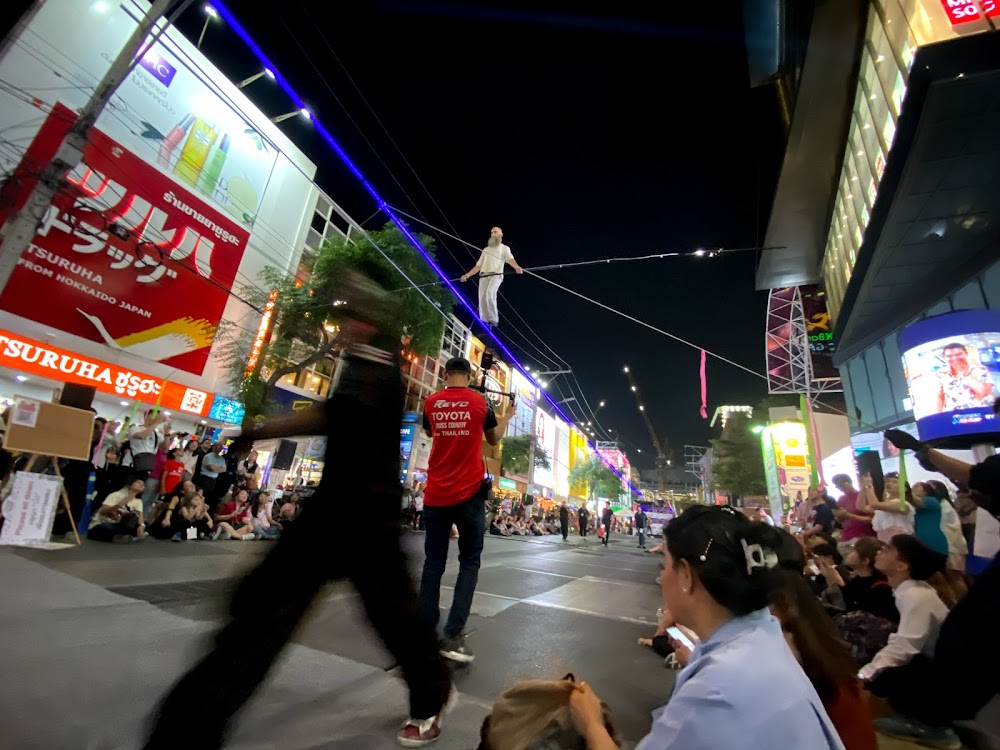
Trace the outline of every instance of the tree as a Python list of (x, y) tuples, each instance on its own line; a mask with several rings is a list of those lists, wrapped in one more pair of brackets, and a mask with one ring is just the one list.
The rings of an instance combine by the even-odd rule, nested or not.
[[(326, 240), (314, 255), (304, 259), (301, 273), (293, 276), (272, 267), (263, 268), (256, 283), (240, 288), (240, 296), (256, 309), (264, 310), (271, 305), (271, 334), (259, 355), (257, 367), (247, 373), (255, 333), (226, 320), (220, 328), (221, 343), (216, 354), (225, 364), (232, 388), (245, 405), (248, 418), (264, 414), (270, 409), (274, 385), (282, 378), (333, 358), (339, 347), (336, 323), (337, 268), (346, 265), (361, 267), (387, 288), (395, 290), (399, 314), (396, 324), (401, 340), (404, 334), (408, 337), (407, 349), (416, 356), (433, 356), (438, 353), (445, 323), (442, 311), (450, 311), (455, 301), (447, 286), (433, 284), (440, 280), (428, 263), (393, 224), (387, 223), (382, 229), (368, 232), (372, 240), (357, 236), (348, 239), (340, 236)], [(425, 251), (434, 258), (433, 239), (419, 234), (418, 239)], [(422, 290), (416, 290), (380, 252), (379, 248)], [(429, 304), (420, 291), (426, 294), (434, 304)]]
[(526, 433), (521, 435), (504, 437), (501, 442), (503, 468), (514, 475), (525, 476), (529, 475), (529, 458), (534, 444), (534, 467), (538, 469), (551, 470), (550, 457), (536, 436), (532, 434)]
[(591, 455), (586, 462), (576, 464), (569, 473), (568, 481), (571, 487), (586, 486), (588, 494), (588, 500), (593, 501), (600, 497), (612, 499), (618, 499), (622, 492), (622, 481), (605, 463), (598, 455)]
[(716, 489), (738, 496), (766, 494), (766, 482), (759, 436), (753, 433), (750, 428), (750, 419), (744, 414), (735, 414), (728, 419), (722, 438), (711, 441), (714, 448), (712, 470), (712, 475)]

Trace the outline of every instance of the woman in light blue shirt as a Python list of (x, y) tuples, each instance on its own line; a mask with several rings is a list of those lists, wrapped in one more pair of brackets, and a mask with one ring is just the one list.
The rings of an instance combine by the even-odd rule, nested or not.
[[(678, 676), (669, 704), (653, 712), (653, 726), (635, 750), (759, 750), (766, 748), (805, 750), (845, 750), (816, 692), (787, 645), (778, 622), (767, 611), (768, 600), (784, 539), (776, 529), (750, 520), (730, 507), (691, 507), (665, 528), (665, 567), (661, 577), (662, 596), (676, 622), (696, 633), (700, 639), (685, 669)], [(587, 750), (611, 750), (617, 747), (604, 728), (599, 698), (584, 684), (570, 699), (575, 723), (587, 739)]]

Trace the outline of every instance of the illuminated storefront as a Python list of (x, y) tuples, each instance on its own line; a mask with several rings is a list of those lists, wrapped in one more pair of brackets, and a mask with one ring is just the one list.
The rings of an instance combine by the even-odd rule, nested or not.
[(765, 467), (770, 505), (773, 513), (778, 511), (776, 518), (781, 515), (780, 510), (788, 508), (791, 503), (806, 496), (810, 485), (811, 475), (806, 426), (800, 422), (779, 422), (766, 427), (762, 433)]
[(63, 383), (71, 383), (94, 387), (97, 393), (110, 396), (124, 408), (136, 402), (200, 418), (209, 415), (213, 394), (185, 385), (74, 352), (6, 331), (0, 331), (0, 367), (11, 370), (15, 384), (7, 387), (23, 391), (40, 386), (51, 389), (58, 387)]

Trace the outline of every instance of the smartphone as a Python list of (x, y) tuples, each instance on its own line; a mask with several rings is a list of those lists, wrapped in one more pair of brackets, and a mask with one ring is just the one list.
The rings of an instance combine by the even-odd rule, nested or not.
[(675, 626), (667, 628), (666, 632), (669, 636), (689, 649), (693, 649), (695, 645), (687, 635), (677, 627)]
[(808, 567), (814, 575), (819, 575), (821, 571), (818, 566), (813, 560), (808, 563)]

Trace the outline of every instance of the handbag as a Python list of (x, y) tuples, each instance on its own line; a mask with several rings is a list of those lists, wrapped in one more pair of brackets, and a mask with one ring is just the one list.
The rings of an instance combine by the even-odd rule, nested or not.
[(139, 515), (135, 512), (128, 512), (121, 515), (119, 519), (119, 533), (126, 534), (132, 536), (137, 536), (139, 525)]
[(600, 539), (604, 539), (606, 532), (606, 527), (603, 525), (599, 525), (597, 530), (598, 538)]
[(148, 452), (138, 453), (132, 452), (133, 467), (135, 471), (142, 472), (147, 472), (152, 471), (155, 465), (155, 451), (159, 442), (159, 436), (155, 431), (153, 432), (154, 442), (154, 452)]
[[(585, 740), (575, 728), (569, 711), (569, 699), (576, 687), (574, 674), (568, 674), (561, 680), (527, 680), (506, 691), (496, 702), (481, 726), (479, 750), (535, 750), (539, 748), (558, 750), (574, 750), (585, 747)], [(616, 745), (621, 746), (609, 707), (602, 703), (604, 725)]]
[(154, 468), (155, 462), (155, 453), (139, 453), (137, 454), (133, 454), (133, 467), (135, 471), (142, 472), (149, 472)]

